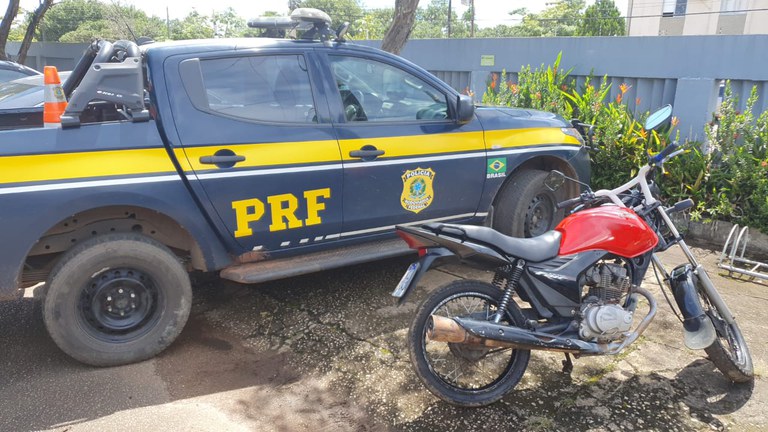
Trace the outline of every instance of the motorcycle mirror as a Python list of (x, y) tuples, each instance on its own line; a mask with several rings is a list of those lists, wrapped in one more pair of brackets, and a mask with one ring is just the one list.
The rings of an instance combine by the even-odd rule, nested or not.
[(544, 184), (549, 190), (553, 192), (559, 189), (564, 184), (566, 176), (561, 172), (556, 170), (552, 170), (544, 180)]
[(672, 106), (669, 104), (661, 108), (660, 108), (649, 115), (644, 124), (644, 129), (648, 131), (654, 130), (667, 123), (670, 119), (672, 115)]

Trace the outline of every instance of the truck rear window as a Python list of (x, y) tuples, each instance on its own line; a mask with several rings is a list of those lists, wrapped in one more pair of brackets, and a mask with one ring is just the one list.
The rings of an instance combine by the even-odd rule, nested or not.
[(200, 65), (210, 110), (229, 116), (252, 120), (272, 122), (311, 123), (317, 121), (310, 82), (303, 56), (291, 55), (265, 55), (259, 56), (201, 60)]

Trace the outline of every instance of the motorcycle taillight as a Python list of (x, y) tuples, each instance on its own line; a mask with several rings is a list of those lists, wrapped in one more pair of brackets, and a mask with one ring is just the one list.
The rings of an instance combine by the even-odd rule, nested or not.
[(412, 249), (418, 250), (420, 256), (423, 256), (423, 254), (426, 254), (426, 249), (429, 245), (421, 239), (415, 236), (409, 234), (403, 231), (397, 230), (396, 233), (407, 243), (409, 248)]

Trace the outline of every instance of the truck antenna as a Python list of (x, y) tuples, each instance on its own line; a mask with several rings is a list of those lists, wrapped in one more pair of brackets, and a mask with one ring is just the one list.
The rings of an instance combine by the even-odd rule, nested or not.
[(117, 2), (113, 0), (112, 2), (112, 6), (114, 7), (117, 12), (118, 17), (122, 20), (123, 24), (124, 24), (131, 35), (132, 39), (138, 44), (138, 40), (136, 36), (131, 27), (125, 19), (125, 18), (122, 12), (119, 7)]

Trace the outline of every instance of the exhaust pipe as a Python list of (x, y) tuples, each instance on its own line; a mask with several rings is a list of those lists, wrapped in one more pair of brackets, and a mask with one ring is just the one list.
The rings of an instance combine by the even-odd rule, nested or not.
[[(432, 315), (428, 324), (427, 337), (431, 341), (451, 343), (455, 343), (498, 348), (509, 348), (541, 350), (574, 353), (581, 353), (586, 347), (580, 347), (571, 339), (556, 337), (527, 330), (486, 321), (460, 318), (449, 318), (441, 316)], [(498, 339), (493, 336), (486, 337), (477, 335), (499, 335)], [(584, 345), (594, 345), (587, 342), (577, 341)]]
[(432, 341), (451, 343), (456, 343), (492, 347), (516, 347), (512, 344), (504, 341), (499, 341), (475, 336), (466, 331), (453, 319), (441, 316), (433, 315), (429, 319), (427, 326), (427, 338)]
[(635, 331), (626, 333), (624, 338), (621, 342), (605, 343), (588, 342), (577, 338), (563, 337), (495, 323), (488, 321), (457, 317), (453, 318), (432, 315), (429, 320), (427, 330), (427, 338), (432, 341), (451, 343), (457, 343), (491, 347), (506, 347), (531, 350), (542, 350), (577, 354), (582, 355), (610, 355), (619, 353), (624, 348), (635, 341), (645, 330), (656, 313), (656, 303), (649, 291), (638, 287), (635, 292), (645, 297), (649, 302), (649, 312), (639, 324)]

